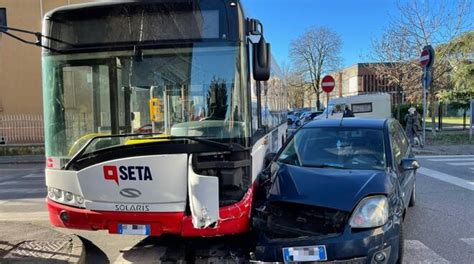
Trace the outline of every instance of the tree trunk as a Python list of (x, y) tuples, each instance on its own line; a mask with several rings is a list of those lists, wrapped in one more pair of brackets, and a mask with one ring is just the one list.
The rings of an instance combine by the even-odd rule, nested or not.
[(433, 135), (435, 135), (436, 131), (436, 124), (435, 120), (436, 114), (436, 105), (437, 103), (435, 101), (434, 88), (433, 84), (432, 84), (429, 90), (430, 92), (428, 97), (429, 99), (429, 109), (431, 117), (431, 130)]
[(440, 101), (438, 104), (438, 131), (441, 132), (442, 128), (442, 118), (443, 114), (442, 113), (442, 104)]
[(436, 108), (437, 102), (432, 102), (434, 103), (430, 103), (430, 108), (429, 106), (431, 118), (432, 130), (433, 136), (436, 132)]
[(401, 110), (400, 110), (403, 99), (402, 89), (401, 88), (399, 84), (398, 86), (398, 90), (399, 100), (397, 108), (397, 119), (400, 123), (401, 119)]
[(320, 93), (318, 92), (316, 92), (317, 99), (316, 100), (316, 105), (317, 111), (320, 111), (321, 107), (319, 106), (321, 105), (320, 98)]
[(463, 130), (467, 129), (466, 128), (467, 111), (466, 107), (464, 110), (463, 117)]

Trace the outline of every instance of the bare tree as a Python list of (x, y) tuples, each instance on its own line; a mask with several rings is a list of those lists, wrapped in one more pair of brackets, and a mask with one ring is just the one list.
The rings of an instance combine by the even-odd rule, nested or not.
[[(407, 2), (399, 2), (397, 6), (400, 14), (399, 18), (393, 18), (390, 25), (390, 29), (392, 36), (403, 37), (406, 43), (402, 44), (409, 50), (418, 50), (418, 54), (424, 46), (430, 44), (435, 47), (451, 42), (453, 39), (466, 29), (472, 29), (472, 22), (468, 20), (471, 4), (471, 0), (455, 0), (455, 5), (450, 1), (427, 1), (412, 0)], [(450, 71), (449, 63), (447, 62), (450, 51), (444, 48), (436, 49), (437, 53), (432, 75), (433, 82), (429, 90), (429, 102), (433, 134), (435, 131), (435, 115), (438, 92), (444, 88), (447, 84), (446, 74)], [(418, 60), (418, 55), (412, 57), (408, 57), (404, 62), (409, 63)], [(419, 66), (419, 72), (421, 72), (421, 67)]]
[(304, 33), (291, 43), (290, 55), (296, 68), (296, 71), (300, 73), (303, 78), (316, 95), (317, 103), (316, 107), (320, 111), (320, 96), (322, 91), (320, 84), (322, 75), (334, 71), (338, 70), (342, 60), (341, 55), (341, 50), (342, 42), (341, 37), (337, 33), (326, 27), (311, 27)]
[[(409, 33), (396, 31), (390, 28), (378, 39), (372, 41), (372, 52), (368, 59), (376, 63), (368, 64), (368, 68), (372, 70), (378, 78), (388, 81), (387, 85), (397, 87), (397, 91), (399, 98), (399, 102), (403, 101), (404, 92), (406, 94), (409, 101), (415, 101), (420, 99), (422, 94), (421, 89), (421, 73), (417, 60), (414, 60), (419, 52), (417, 48), (408, 44)], [(397, 109), (397, 117), (400, 121), (400, 106)]]
[(304, 101), (306, 97), (308, 88), (304, 81), (303, 77), (298, 73), (294, 71), (290, 64), (283, 62), (281, 65), (282, 87), (283, 85), (284, 90), (288, 92), (288, 106), (293, 109), (300, 108), (304, 107)]

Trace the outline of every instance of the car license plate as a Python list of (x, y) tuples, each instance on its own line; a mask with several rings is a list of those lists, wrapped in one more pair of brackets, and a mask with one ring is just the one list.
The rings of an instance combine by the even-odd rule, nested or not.
[(320, 245), (316, 246), (311, 246), (297, 247), (283, 248), (283, 258), (285, 262), (293, 262), (316, 261), (326, 261), (327, 259), (326, 249), (324, 245)]
[(118, 227), (118, 232), (119, 234), (132, 235), (150, 235), (151, 231), (150, 225), (144, 225), (124, 224), (119, 224)]

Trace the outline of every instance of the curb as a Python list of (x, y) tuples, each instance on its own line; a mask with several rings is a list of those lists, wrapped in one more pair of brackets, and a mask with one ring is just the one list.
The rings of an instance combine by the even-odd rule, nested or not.
[(0, 160), (0, 165), (17, 164), (43, 164), (46, 162), (42, 161), (36, 160), (18, 161), (4, 161)]
[[(74, 234), (69, 235), (72, 239), (72, 243), (73, 245), (70, 253), (72, 256), (68, 263), (73, 264), (85, 264), (86, 262), (86, 256), (85, 249), (84, 245), (78, 235)], [(74, 257), (74, 256), (78, 256), (79, 257)]]
[(45, 156), (43, 155), (20, 155), (18, 156), (0, 156), (0, 164), (4, 165), (7, 164), (44, 164), (45, 162)]

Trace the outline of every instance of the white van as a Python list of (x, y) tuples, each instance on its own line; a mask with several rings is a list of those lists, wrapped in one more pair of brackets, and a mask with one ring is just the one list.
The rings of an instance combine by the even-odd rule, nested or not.
[(358, 95), (345, 97), (335, 98), (330, 100), (328, 106), (321, 115), (314, 118), (314, 120), (318, 120), (327, 118), (334, 119), (339, 119), (342, 117), (346, 104), (354, 112), (355, 117), (368, 118), (391, 118), (391, 99), (390, 94), (384, 93), (375, 93), (377, 94)]

